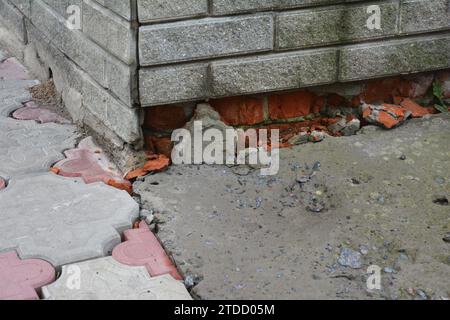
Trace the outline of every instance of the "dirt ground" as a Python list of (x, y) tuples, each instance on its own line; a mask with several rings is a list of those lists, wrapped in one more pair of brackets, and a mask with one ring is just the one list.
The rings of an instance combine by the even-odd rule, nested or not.
[(52, 111), (66, 119), (71, 119), (70, 115), (67, 111), (62, 102), (60, 96), (57, 92), (52, 78), (46, 82), (39, 84), (29, 89), (35, 102), (41, 107)]
[[(191, 292), (199, 299), (442, 299), (450, 297), (450, 206), (450, 115), (439, 115), (411, 121), (396, 129), (389, 131), (367, 126), (360, 135), (340, 138), (329, 138), (322, 142), (282, 150), (280, 173), (275, 176), (260, 176), (259, 171), (249, 167), (201, 166), (173, 166), (167, 172), (143, 178), (133, 185), (147, 211), (154, 213), (159, 237), (193, 287)], [(381, 290), (369, 290), (366, 283), (368, 267), (373, 265), (381, 267)]]

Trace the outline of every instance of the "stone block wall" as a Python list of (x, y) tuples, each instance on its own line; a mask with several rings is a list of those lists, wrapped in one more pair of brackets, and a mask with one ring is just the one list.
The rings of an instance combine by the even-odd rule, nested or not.
[[(140, 60), (140, 100), (143, 107), (149, 106), (276, 91), (290, 90), (305, 87), (383, 77), (399, 74), (441, 69), (450, 66), (450, 3), (446, 0), (396, 0), (380, 1), (344, 0), (226, 0), (164, 1), (138, 0), (138, 9), (140, 22), (138, 47)], [(380, 28), (369, 28), (366, 23), (373, 15), (373, 5), (377, 5), (380, 15)]]
[[(56, 87), (61, 94), (68, 110), (75, 120), (90, 127), (119, 147), (128, 144), (138, 146), (142, 143), (142, 138), (137, 79), (137, 22), (135, 1), (110, 0), (0, 0), (0, 25), (4, 29), (1, 39), (7, 43), (9, 49), (16, 48), (15, 54), (22, 58), (33, 71), (44, 80), (52, 73)], [(80, 15), (80, 27), (74, 29), (67, 26), (68, 19), (75, 13), (69, 6), (78, 6)], [(6, 32), (14, 35), (14, 41), (5, 36)]]
[[(26, 63), (38, 73), (52, 73), (57, 87), (74, 119), (89, 126), (119, 147), (129, 145), (139, 148), (143, 143), (142, 122), (149, 142), (165, 148), (170, 144), (167, 136), (173, 128), (182, 126), (192, 114), (194, 104), (207, 100), (232, 125), (256, 125), (301, 118), (310, 113), (316, 113), (330, 101), (323, 92), (345, 92), (350, 106), (357, 105), (366, 93), (360, 81), (446, 69), (450, 67), (450, 1), (446, 0), (132, 0), (0, 0), (0, 24), (8, 33), (0, 31), (0, 39), (10, 40), (12, 34)], [(81, 8), (82, 22), (80, 30), (71, 30), (65, 25), (70, 4)], [(387, 83), (407, 83), (410, 88), (417, 84), (416, 80), (395, 78)], [(164, 142), (149, 135), (156, 133)]]

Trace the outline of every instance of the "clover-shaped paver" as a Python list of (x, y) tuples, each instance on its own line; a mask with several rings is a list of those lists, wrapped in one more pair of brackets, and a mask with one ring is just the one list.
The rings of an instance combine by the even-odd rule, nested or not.
[(0, 49), (0, 63), (4, 61), (6, 58), (7, 60), (7, 53), (5, 52)]
[(182, 282), (175, 280), (171, 275), (165, 275), (154, 278), (150, 277), (145, 267), (132, 267), (124, 265), (116, 261), (111, 257), (98, 259), (65, 266), (63, 268), (61, 277), (54, 283), (42, 289), (44, 298), (51, 300), (193, 300), (190, 296)]
[(39, 84), (39, 81), (30, 79), (28, 71), (14, 58), (10, 58), (2, 62), (0, 58), (0, 116), (6, 117), (10, 115), (10, 113), (17, 109), (22, 107), (22, 104), (31, 100), (32, 98), (30, 93), (27, 89), (35, 85)]
[(44, 124), (38, 124), (33, 121), (21, 121), (8, 118), (0, 118), (0, 175), (4, 178), (9, 178), (15, 175), (48, 171), (52, 164), (64, 158), (62, 151), (66, 149), (74, 147), (78, 136), (75, 126), (63, 125), (65, 126), (52, 123)]
[(0, 300), (38, 300), (39, 298), (37, 291), (42, 287), (51, 283), (55, 280), (55, 270), (48, 262), (37, 259), (20, 260), (16, 252), (12, 251), (13, 252), (0, 253)]
[(10, 180), (6, 189), (0, 191), (0, 251), (16, 249), (21, 258), (38, 257), (50, 262), (56, 267), (73, 262), (102, 257), (110, 254), (113, 248), (121, 242), (120, 232), (130, 228), (139, 215), (139, 206), (126, 192), (98, 183), (88, 185), (78, 178), (64, 178), (51, 173), (43, 173), (32, 175), (16, 177)]
[(18, 82), (0, 81), (0, 117), (10, 117), (11, 113), (18, 109), (22, 108), (25, 103), (32, 100), (32, 97), (30, 93), (24, 86), (26, 85), (21, 82)]
[(174, 278), (178, 280), (184, 279), (181, 277), (173, 263), (164, 250), (156, 237), (150, 230), (147, 224), (143, 221), (138, 229), (132, 229), (124, 232), (124, 237), (126, 241), (113, 249), (113, 256), (117, 261), (130, 266), (145, 266), (151, 276), (158, 276), (166, 274), (170, 274)]
[(21, 120), (33, 120), (39, 123), (49, 123), (70, 124), (70, 121), (60, 116), (56, 113), (50, 110), (41, 107), (33, 101), (25, 103), (23, 107), (14, 111), (12, 115), (14, 119)]
[(28, 72), (26, 68), (15, 58), (8, 58), (0, 63), (0, 80), (26, 80), (30, 79), (29, 73)]
[(106, 153), (93, 141), (92, 137), (89, 137), (82, 140), (76, 149), (67, 150), (64, 153), (67, 158), (55, 164), (53, 168), (59, 175), (66, 177), (81, 177), (86, 183), (103, 182), (107, 184), (132, 193), (132, 186), (129, 181), (123, 178), (123, 174), (119, 170), (109, 159)]

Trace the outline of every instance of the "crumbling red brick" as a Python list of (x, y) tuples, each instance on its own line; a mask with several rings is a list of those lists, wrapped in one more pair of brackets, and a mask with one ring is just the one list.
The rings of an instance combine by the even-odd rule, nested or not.
[(316, 101), (316, 95), (312, 92), (305, 90), (290, 93), (282, 94), (276, 94), (269, 97), (269, 116), (271, 120), (281, 120), (293, 118), (303, 117), (308, 115), (315, 111), (314, 105)]
[(261, 123), (264, 121), (264, 113), (263, 100), (258, 98), (246, 97), (232, 97), (213, 100), (210, 101), (211, 106), (220, 114), (223, 121), (227, 124), (232, 126), (249, 125), (253, 125)]
[(394, 97), (399, 97), (416, 98), (424, 96), (429, 90), (432, 84), (433, 77), (429, 75), (416, 76), (416, 78), (406, 79), (399, 77), (394, 77), (382, 79), (372, 80), (366, 83), (365, 87), (361, 95), (361, 99), (366, 103), (389, 102), (394, 102)]
[(442, 93), (443, 91), (444, 98), (450, 98), (450, 71), (446, 70), (447, 71), (442, 71), (437, 74), (437, 78), (440, 82), (442, 89)]
[(389, 104), (386, 103), (381, 105), (366, 105), (363, 113), (363, 117), (365, 121), (381, 126), (387, 129), (390, 129), (402, 123), (411, 115), (410, 111), (402, 107), (397, 105)]
[(408, 98), (407, 99), (403, 99), (400, 104), (402, 107), (412, 112), (412, 116), (416, 118), (422, 117), (430, 113), (428, 109), (421, 106), (412, 100)]
[(361, 98), (360, 96), (356, 96), (352, 98), (351, 102), (351, 106), (355, 108), (359, 107), (361, 104)]
[(163, 171), (167, 169), (170, 165), (170, 159), (164, 155), (150, 155), (147, 162), (145, 163), (143, 167), (139, 168), (136, 169), (128, 173), (126, 177), (127, 180), (132, 180), (142, 176), (144, 176), (150, 173), (155, 173)]
[(325, 106), (326, 102), (326, 101), (325, 97), (321, 96), (317, 96), (314, 103), (313, 107), (310, 113), (319, 114)]
[(173, 148), (173, 142), (172, 142), (170, 137), (161, 137), (153, 135), (145, 135), (145, 137), (146, 149), (151, 152), (155, 154), (162, 154), (170, 158)]
[(361, 99), (366, 103), (388, 102), (392, 102), (394, 96), (408, 97), (412, 96), (414, 92), (414, 88), (412, 82), (403, 80), (399, 77), (395, 77), (393, 78), (389, 78), (376, 80), (372, 80), (367, 83), (361, 95)]
[(158, 106), (154, 107), (150, 107), (145, 109), (145, 113), (144, 128), (157, 131), (171, 131), (176, 129), (181, 128), (185, 125), (188, 120), (186, 116), (184, 108), (181, 106)]
[(338, 94), (334, 93), (330, 94), (329, 94), (327, 98), (327, 106), (332, 107), (351, 107), (351, 103), (344, 97)]

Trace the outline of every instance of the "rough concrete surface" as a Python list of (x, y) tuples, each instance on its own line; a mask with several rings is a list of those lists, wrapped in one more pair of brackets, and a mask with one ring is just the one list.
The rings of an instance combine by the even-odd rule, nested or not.
[[(145, 267), (132, 267), (124, 265), (116, 261), (111, 257), (107, 257), (99, 259), (66, 266), (63, 267), (62, 275), (55, 283), (43, 288), (43, 294), (46, 299), (51, 300), (115, 300), (119, 297), (124, 300), (193, 300), (182, 283), (167, 275), (151, 278), (148, 273)], [(79, 272), (80, 276), (80, 282), (71, 282), (74, 272)]]
[[(443, 240), (450, 230), (449, 202), (450, 196), (450, 115), (441, 115), (418, 120), (412, 120), (401, 127), (390, 131), (367, 126), (360, 135), (340, 138), (327, 138), (324, 142), (282, 150), (280, 173), (271, 177), (259, 177), (259, 171), (247, 167), (201, 166), (174, 166), (164, 173), (148, 177), (134, 184), (135, 192), (140, 194), (144, 207), (154, 210), (159, 232), (158, 237), (173, 256), (183, 275), (200, 282), (191, 291), (199, 299), (303, 299), (308, 298), (405, 299), (448, 298), (450, 294), (450, 244)], [(382, 289), (369, 291), (366, 284), (367, 270), (372, 264), (382, 268)]]

